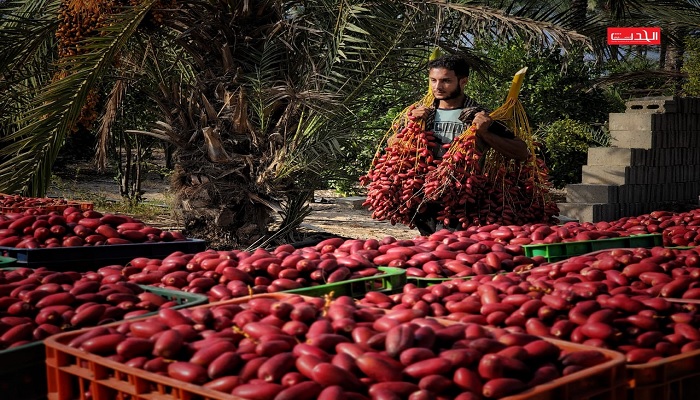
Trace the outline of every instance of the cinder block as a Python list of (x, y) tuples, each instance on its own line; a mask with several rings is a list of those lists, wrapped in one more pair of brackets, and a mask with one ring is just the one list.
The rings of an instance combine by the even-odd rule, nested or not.
[(587, 183), (599, 185), (624, 185), (626, 181), (630, 167), (620, 166), (585, 165), (581, 168), (582, 176), (581, 183)]
[(609, 129), (612, 131), (650, 131), (654, 130), (654, 114), (644, 113), (609, 113)]
[(581, 222), (587, 222), (610, 221), (618, 218), (620, 205), (616, 203), (610, 204), (582, 203), (558, 203), (560, 214), (570, 218), (577, 219)]
[(633, 149), (633, 165), (649, 165), (649, 162), (653, 153), (651, 149)]
[(651, 194), (649, 190), (648, 191), (649, 186), (647, 185), (633, 185), (634, 189), (634, 193), (633, 198), (629, 201), (645, 202), (649, 202), (651, 199)]
[(591, 184), (614, 185), (622, 185), (626, 183), (626, 173), (631, 167), (619, 166), (592, 166), (584, 165), (582, 168), (582, 183)]
[(566, 186), (566, 200), (570, 203), (618, 203), (618, 190), (619, 186), (613, 185), (580, 184), (570, 184)]
[(592, 165), (607, 166), (611, 165), (620, 166), (627, 166), (634, 165), (633, 158), (633, 148), (611, 147), (592, 147), (588, 149), (588, 154), (587, 165), (592, 166)]
[(625, 103), (627, 108), (625, 112), (629, 113), (675, 113), (679, 107), (677, 100), (673, 97), (663, 96), (651, 97), (640, 98), (628, 101)]
[(628, 148), (651, 149), (655, 144), (656, 139), (655, 136), (651, 130), (614, 130), (610, 129), (611, 139), (611, 144), (615, 147), (624, 148)]

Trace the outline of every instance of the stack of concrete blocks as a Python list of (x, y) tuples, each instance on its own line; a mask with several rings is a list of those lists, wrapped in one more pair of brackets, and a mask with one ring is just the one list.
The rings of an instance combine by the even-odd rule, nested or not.
[(625, 113), (609, 113), (609, 127), (612, 138), (612, 147), (589, 147), (587, 165), (582, 167), (582, 183), (566, 185), (567, 203), (559, 203), (560, 215), (583, 222), (611, 221), (626, 216), (635, 216), (657, 210), (671, 209), (679, 204), (698, 204), (700, 193), (700, 98), (656, 97), (628, 101)]

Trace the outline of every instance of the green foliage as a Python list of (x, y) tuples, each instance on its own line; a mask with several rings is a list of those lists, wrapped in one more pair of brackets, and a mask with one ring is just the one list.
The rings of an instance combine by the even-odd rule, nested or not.
[(329, 178), (330, 186), (342, 195), (358, 195), (361, 190), (358, 183), (358, 177), (366, 173), (380, 145), (386, 144), (383, 140), (395, 117), (408, 105), (424, 94), (425, 87), (422, 79), (416, 79), (415, 85), (401, 84), (378, 88), (375, 92), (367, 95), (364, 100), (365, 105), (355, 113), (357, 124), (352, 139), (344, 144), (342, 153), (327, 169), (326, 174)]
[(618, 59), (610, 59), (605, 62), (601, 68), (601, 75), (611, 81), (611, 82), (605, 86), (619, 94), (620, 100), (623, 102), (632, 99), (647, 96), (671, 96), (676, 94), (675, 87), (675, 79), (670, 79), (667, 77), (650, 74), (648, 72), (658, 71), (660, 67), (658, 58), (650, 57), (644, 49), (639, 49), (636, 51), (631, 51), (621, 54)]
[(566, 69), (562, 67), (566, 60), (559, 48), (543, 48), (529, 47), (521, 41), (514, 40), (506, 45), (497, 45), (489, 41), (476, 42), (476, 49), (491, 61), (493, 72), (487, 76), (472, 73), (466, 91), (468, 95), (490, 109), (495, 109), (502, 104), (515, 72), (526, 66), (528, 70), (520, 94), (521, 101), (527, 113), (531, 126), (535, 131), (562, 118), (568, 118), (591, 124), (601, 124), (607, 120), (608, 113), (624, 110), (624, 104), (608, 92), (601, 89), (591, 88), (592, 79), (597, 73), (592, 64), (579, 59), (567, 60)]
[(580, 183), (582, 174), (581, 167), (587, 162), (587, 151), (589, 147), (602, 146), (610, 146), (610, 137), (607, 132), (594, 130), (588, 125), (579, 121), (566, 118), (554, 122), (543, 128), (541, 133), (547, 154), (547, 163), (550, 170), (551, 181), (557, 187), (562, 187), (569, 183)]
[(687, 80), (683, 87), (683, 88), (687, 96), (700, 96), (700, 38), (696, 37), (688, 37), (685, 43), (686, 47), (685, 52), (685, 58), (683, 66), (681, 70), (688, 75)]

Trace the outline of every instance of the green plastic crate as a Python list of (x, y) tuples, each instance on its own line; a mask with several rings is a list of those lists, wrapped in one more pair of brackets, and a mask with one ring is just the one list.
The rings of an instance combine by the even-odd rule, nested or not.
[(416, 285), (417, 287), (422, 288), (428, 287), (448, 281), (455, 280), (469, 280), (475, 277), (473, 276), (468, 276), (466, 277), (459, 277), (437, 278), (427, 278), (411, 277), (407, 277), (407, 283), (411, 283)]
[(0, 256), (0, 268), (14, 267), (16, 264), (16, 260), (15, 258), (5, 257)]
[(526, 245), (522, 246), (527, 257), (542, 256), (549, 262), (560, 261), (575, 256), (589, 253), (595, 251), (619, 248), (638, 248), (640, 247), (649, 248), (663, 245), (662, 234), (644, 234), (640, 235), (605, 239), (547, 244)]
[[(48, 394), (45, 360), (45, 347), (43, 341), (37, 341), (14, 348), (0, 351), (0, 388), (2, 400), (31, 400), (46, 399)], [(178, 303), (173, 309), (179, 309), (208, 303), (207, 296), (198, 294), (159, 288), (151, 286), (139, 285), (145, 290)], [(140, 317), (158, 314), (156, 311), (139, 316)]]
[(699, 247), (700, 247), (700, 246), (664, 246), (667, 248), (675, 250), (686, 250), (695, 249)]
[(406, 282), (406, 274), (405, 269), (385, 267), (378, 267), (382, 274), (369, 277), (353, 279), (339, 282), (284, 291), (284, 293), (291, 293), (314, 297), (319, 297), (333, 292), (334, 297), (342, 296), (359, 297), (371, 291), (376, 291), (388, 293), (392, 293), (402, 289)]
[[(471, 275), (473, 276), (457, 277), (453, 276), (444, 278), (429, 278), (411, 277), (407, 277), (407, 283), (411, 283), (416, 285), (417, 287), (422, 288), (428, 287), (448, 281), (457, 280), (470, 280), (476, 277), (481, 277), (484, 275)], [(496, 277), (496, 275), (509, 273), (509, 271), (500, 271), (493, 274), (488, 274), (488, 276)]]

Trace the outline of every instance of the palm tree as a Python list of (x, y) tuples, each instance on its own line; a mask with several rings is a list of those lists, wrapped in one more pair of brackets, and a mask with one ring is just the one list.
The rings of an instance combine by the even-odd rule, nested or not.
[[(32, 195), (42, 195), (48, 187), (52, 164), (71, 129), (94, 116), (90, 111), (98, 87), (110, 87), (98, 134), (104, 144), (127, 90), (146, 92), (157, 105), (158, 120), (148, 129), (133, 130), (171, 143), (175, 148), (175, 171), (172, 182), (176, 195), (176, 211), (182, 216), (188, 235), (209, 239), (212, 247), (268, 244), (293, 233), (309, 212), (307, 203), (323, 169), (353, 136), (358, 124), (356, 113), (375, 88), (406, 82), (422, 87), (424, 63), (430, 48), (437, 45), (448, 51), (469, 55), (468, 43), (472, 35), (499, 35), (504, 39), (515, 36), (566, 46), (585, 42), (585, 37), (551, 23), (558, 15), (543, 16), (507, 7), (499, 10), (477, 2), (308, 0), (304, 1), (256, 0), (127, 1), (111, 0), (10, 0), (0, 4), (0, 54), (9, 55), (0, 61), (0, 104), (10, 105), (13, 113), (3, 113), (0, 135), (0, 191), (20, 191)], [(104, 162), (105, 146), (99, 146), (98, 159)], [(483, 62), (473, 59), (476, 68), (483, 68)], [(273, 223), (275, 212), (281, 216), (281, 222)]]
[[(617, 46), (608, 46), (606, 42), (607, 38), (607, 28), (617, 26), (661, 26), (661, 43), (658, 50), (658, 68), (613, 74), (599, 79), (599, 84), (604, 85), (633, 82), (643, 87), (642, 91), (659, 91), (665, 88), (670, 92), (680, 93), (680, 81), (685, 77), (680, 71), (683, 60), (685, 37), (700, 30), (700, 4), (695, 0), (666, 0), (662, 1), (646, 0), (572, 0), (572, 15), (580, 16), (561, 25), (585, 35), (590, 38), (592, 47), (596, 50), (598, 59), (618, 60), (623, 63), (636, 52), (644, 57), (649, 57), (658, 49), (653, 48), (649, 49), (643, 46), (631, 46), (623, 51)], [(588, 16), (584, 20), (582, 11), (573, 11), (583, 9), (583, 3), (590, 5)]]

